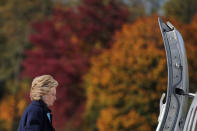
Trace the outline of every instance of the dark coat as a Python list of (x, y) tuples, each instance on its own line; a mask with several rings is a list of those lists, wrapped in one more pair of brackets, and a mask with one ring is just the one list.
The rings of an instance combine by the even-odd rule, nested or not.
[(51, 122), (47, 116), (48, 115), (46, 114), (51, 112), (50, 109), (48, 109), (47, 105), (41, 100), (37, 100), (39, 101), (32, 101), (32, 103), (27, 107), (22, 116), (20, 122), (18, 129), (18, 131), (55, 131), (55, 130), (52, 125), (52, 116), (50, 113)]

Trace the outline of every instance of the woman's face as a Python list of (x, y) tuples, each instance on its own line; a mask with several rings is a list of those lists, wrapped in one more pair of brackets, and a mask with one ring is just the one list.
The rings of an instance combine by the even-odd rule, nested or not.
[(53, 106), (53, 105), (56, 99), (56, 87), (52, 87), (54, 88), (51, 88), (50, 92), (46, 95), (43, 97), (43, 101), (47, 104), (48, 108), (49, 106)]

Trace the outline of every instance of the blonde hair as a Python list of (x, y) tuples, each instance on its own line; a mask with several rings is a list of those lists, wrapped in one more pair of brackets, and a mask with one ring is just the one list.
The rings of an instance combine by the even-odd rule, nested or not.
[(58, 82), (50, 75), (44, 75), (36, 77), (35, 77), (32, 82), (30, 93), (30, 97), (32, 101), (35, 100), (40, 100), (42, 96), (46, 95), (49, 92), (51, 88), (56, 87), (58, 86)]

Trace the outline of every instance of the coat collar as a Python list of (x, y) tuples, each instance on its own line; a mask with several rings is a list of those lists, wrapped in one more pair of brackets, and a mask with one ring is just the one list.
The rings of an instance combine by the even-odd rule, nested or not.
[(43, 108), (45, 112), (50, 112), (51, 114), (51, 111), (46, 104), (46, 102), (45, 104), (43, 100), (34, 100), (36, 101), (32, 101), (32, 103), (33, 105), (42, 106), (42, 108)]

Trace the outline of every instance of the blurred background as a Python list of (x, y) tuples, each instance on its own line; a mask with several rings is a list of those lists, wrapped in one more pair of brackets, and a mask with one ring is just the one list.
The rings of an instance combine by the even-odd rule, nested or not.
[(0, 0), (0, 131), (16, 131), (22, 114), (25, 109), (30, 102), (29, 93), (32, 79), (38, 75), (49, 74), (53, 76), (59, 83), (57, 90), (57, 101), (52, 109), (53, 117), (53, 123), (57, 131), (152, 131), (156, 129), (159, 112), (159, 102), (162, 92), (165, 92), (167, 87), (167, 67), (164, 47), (157, 20), (160, 15), (165, 21), (169, 20), (181, 33), (185, 42), (188, 60), (189, 69), (190, 91), (196, 92), (197, 80), (197, 0)]

